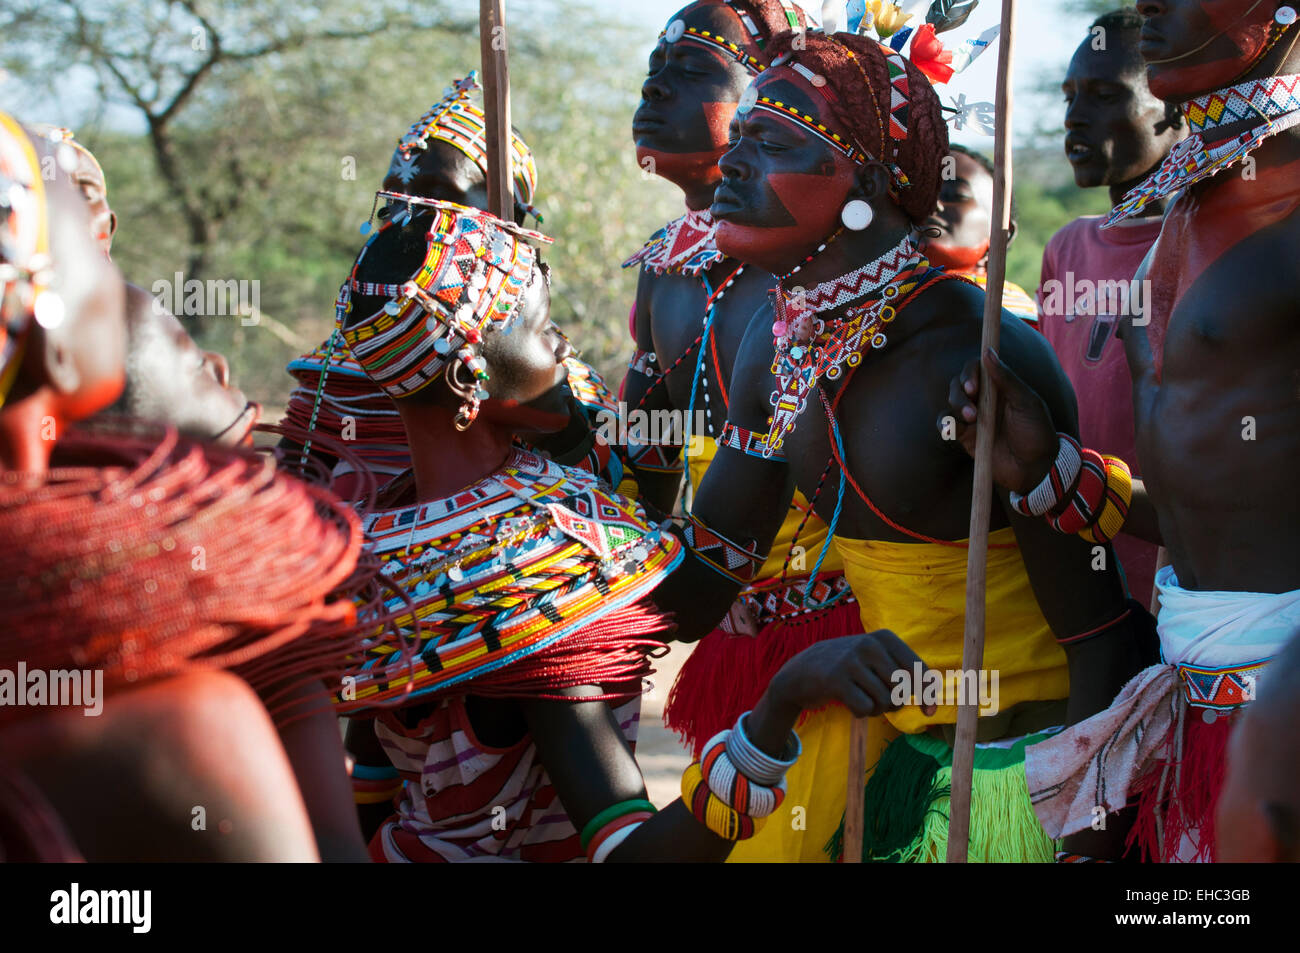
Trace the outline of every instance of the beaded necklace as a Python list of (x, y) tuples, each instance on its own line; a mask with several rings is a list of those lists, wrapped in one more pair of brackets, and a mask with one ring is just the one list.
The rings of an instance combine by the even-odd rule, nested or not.
[(688, 494), (692, 492), (689, 463), (696, 393), (699, 385), (703, 383), (702, 394), (705, 408), (705, 427), (707, 436), (717, 436), (712, 423), (707, 369), (706, 354), (712, 352), (718, 379), (717, 383), (724, 399), (724, 414), (726, 410), (725, 384), (721, 378), (721, 371), (716, 362), (716, 348), (714, 340), (714, 322), (717, 304), (744, 271), (745, 265), (741, 264), (725, 279), (715, 293), (705, 274), (700, 276), (706, 295), (706, 306), (701, 334), (697, 339), (699, 350), (687, 410), (682, 461), (685, 482)]
[[(1251, 80), (1192, 99), (1182, 107), (1192, 133), (1173, 147), (1159, 169), (1145, 181), (1126, 195), (1112, 211), (1101, 227), (1109, 227), (1128, 217), (1138, 214), (1151, 203), (1231, 167), (1259, 146), (1265, 139), (1300, 123), (1300, 98), (1297, 94), (1300, 73)], [(1257, 117), (1263, 121), (1234, 137), (1215, 136), (1214, 130)]]
[[(820, 378), (839, 379), (843, 365), (856, 368), (867, 349), (879, 349), (887, 343), (883, 328), (895, 319), (897, 301), (911, 290), (930, 266), (909, 234), (879, 257), (848, 274), (819, 284), (792, 301), (780, 283), (775, 294), (774, 357), (771, 369), (778, 385), (772, 396), (773, 415), (763, 455), (769, 458), (778, 452), (806, 406), (807, 398)], [(817, 316), (858, 299), (866, 299), (837, 318), (823, 319)]]

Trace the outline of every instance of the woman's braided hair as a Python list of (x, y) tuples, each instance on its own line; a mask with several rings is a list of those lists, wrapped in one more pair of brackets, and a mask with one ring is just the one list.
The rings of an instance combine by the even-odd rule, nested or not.
[[(773, 59), (784, 55), (826, 79), (830, 111), (843, 131), (848, 132), (867, 154), (887, 164), (893, 155), (893, 143), (888, 134), (891, 88), (885, 48), (874, 39), (846, 33), (826, 34), (808, 31), (796, 48), (793, 33), (776, 36), (768, 46)], [(911, 184), (896, 193), (896, 201), (914, 224), (921, 223), (935, 211), (941, 183), (942, 163), (950, 148), (940, 101), (926, 76), (904, 56), (907, 71), (909, 107), (906, 138), (900, 142), (895, 160)]]

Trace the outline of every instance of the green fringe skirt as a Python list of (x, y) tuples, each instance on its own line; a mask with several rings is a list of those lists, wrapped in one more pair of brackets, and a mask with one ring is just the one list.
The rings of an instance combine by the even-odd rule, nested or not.
[[(885, 750), (865, 787), (863, 862), (941, 862), (946, 858), (953, 751), (944, 741), (923, 733), (898, 737)], [(972, 790), (968, 859), (972, 862), (1053, 862), (1056, 844), (1040, 826), (1031, 806), (1024, 773), (1024, 752), (1028, 746), (1048, 739), (1055, 731), (1029, 735), (1009, 747), (976, 746)], [(843, 820), (824, 850), (834, 860), (841, 859), (843, 848)]]

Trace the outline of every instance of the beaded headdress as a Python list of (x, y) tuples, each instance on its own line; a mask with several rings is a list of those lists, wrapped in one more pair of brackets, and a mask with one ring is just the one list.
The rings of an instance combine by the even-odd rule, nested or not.
[[(510, 324), (533, 274), (537, 251), (526, 242), (550, 243), (552, 239), (479, 210), (436, 200), (382, 193), (428, 209), (427, 249), (423, 262), (408, 281), (392, 285), (357, 282), (357, 271), (374, 241), (397, 222), (387, 222), (366, 242), (336, 303), (337, 320), (343, 339), (368, 376), (390, 396), (400, 398), (418, 392), (437, 379), (453, 356), (461, 358), (480, 384), (489, 378), (478, 349), (488, 325), (504, 328)], [(365, 295), (391, 298), (379, 311), (347, 327), (353, 290)]]
[(55, 327), (63, 320), (62, 300), (48, 288), (51, 278), (51, 262), (49, 254), (48, 211), (40, 164), (33, 145), (25, 130), (7, 114), (0, 113), (0, 406), (4, 402), (16, 377), (33, 320), (45, 327)]
[[(488, 168), (485, 112), (471, 100), (471, 93), (480, 89), (475, 70), (464, 78), (456, 80), (444, 90), (444, 97), (419, 118), (398, 141), (397, 150), (401, 157), (397, 162), (396, 173), (405, 185), (415, 174), (416, 152), (426, 150), (429, 138), (448, 143), (473, 160), (486, 176)], [(511, 141), (512, 170), (521, 205), (540, 224), (543, 218), (533, 204), (537, 180), (537, 169), (531, 150), (521, 137), (512, 130)]]

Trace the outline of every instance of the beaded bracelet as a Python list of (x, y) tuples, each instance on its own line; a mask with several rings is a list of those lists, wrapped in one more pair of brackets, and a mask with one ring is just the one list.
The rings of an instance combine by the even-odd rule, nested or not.
[(726, 752), (726, 741), (731, 731), (725, 730), (716, 735), (706, 745), (700, 760), (701, 770), (710, 791), (739, 813), (755, 818), (764, 818), (772, 814), (785, 798), (787, 788), (784, 777), (776, 786), (757, 785), (743, 773), (737, 770)]
[(1048, 473), (1040, 483), (1024, 496), (1013, 491), (1009, 496), (1010, 504), (1023, 515), (1034, 517), (1042, 516), (1059, 505), (1062, 498), (1074, 484), (1078, 476), (1082, 461), (1080, 444), (1067, 434), (1058, 432), (1059, 446), (1057, 457)]
[(1121, 532), (1127, 517), (1132, 497), (1132, 482), (1131, 471), (1125, 462), (1117, 457), (1105, 455), (1106, 481), (1102, 508), (1098, 517), (1093, 524), (1080, 531), (1079, 535), (1090, 542), (1107, 543)]
[(612, 821), (627, 815), (640, 812), (648, 812), (653, 813), (658, 811), (650, 801), (643, 799), (629, 799), (614, 804), (601, 811), (585, 825), (580, 835), (580, 842), (585, 852), (594, 837), (601, 829)]
[(802, 753), (802, 746), (798, 734), (792, 730), (783, 752), (784, 760), (775, 758), (765, 753), (750, 741), (745, 731), (744, 721), (749, 712), (741, 713), (726, 740), (726, 752), (735, 768), (756, 784), (774, 786), (782, 780), (786, 772), (795, 764)]
[(1059, 532), (1068, 535), (1078, 533), (1095, 522), (1100, 513), (1106, 490), (1106, 469), (1105, 462), (1101, 455), (1090, 449), (1084, 449), (1081, 453), (1082, 461), (1078, 479), (1073, 493), (1064, 511), (1056, 516), (1049, 516), (1050, 525)]
[(380, 766), (371, 766), (354, 764), (351, 771), (351, 782), (354, 804), (371, 804), (388, 802), (402, 790), (404, 782), (396, 768), (390, 765)]
[(758, 433), (744, 429), (728, 421), (717, 440), (719, 448), (726, 447), (756, 458), (784, 463), (787, 457), (782, 453), (776, 450), (769, 455), (764, 454), (768, 439), (769, 433)]
[(710, 791), (704, 779), (699, 761), (691, 763), (682, 776), (682, 799), (698, 820), (711, 831), (725, 840), (736, 841), (752, 837), (764, 822), (742, 814), (729, 806)]
[(614, 818), (604, 825), (592, 836), (585, 849), (589, 863), (603, 863), (612, 851), (646, 821), (653, 817), (653, 813), (648, 811), (637, 811)]

